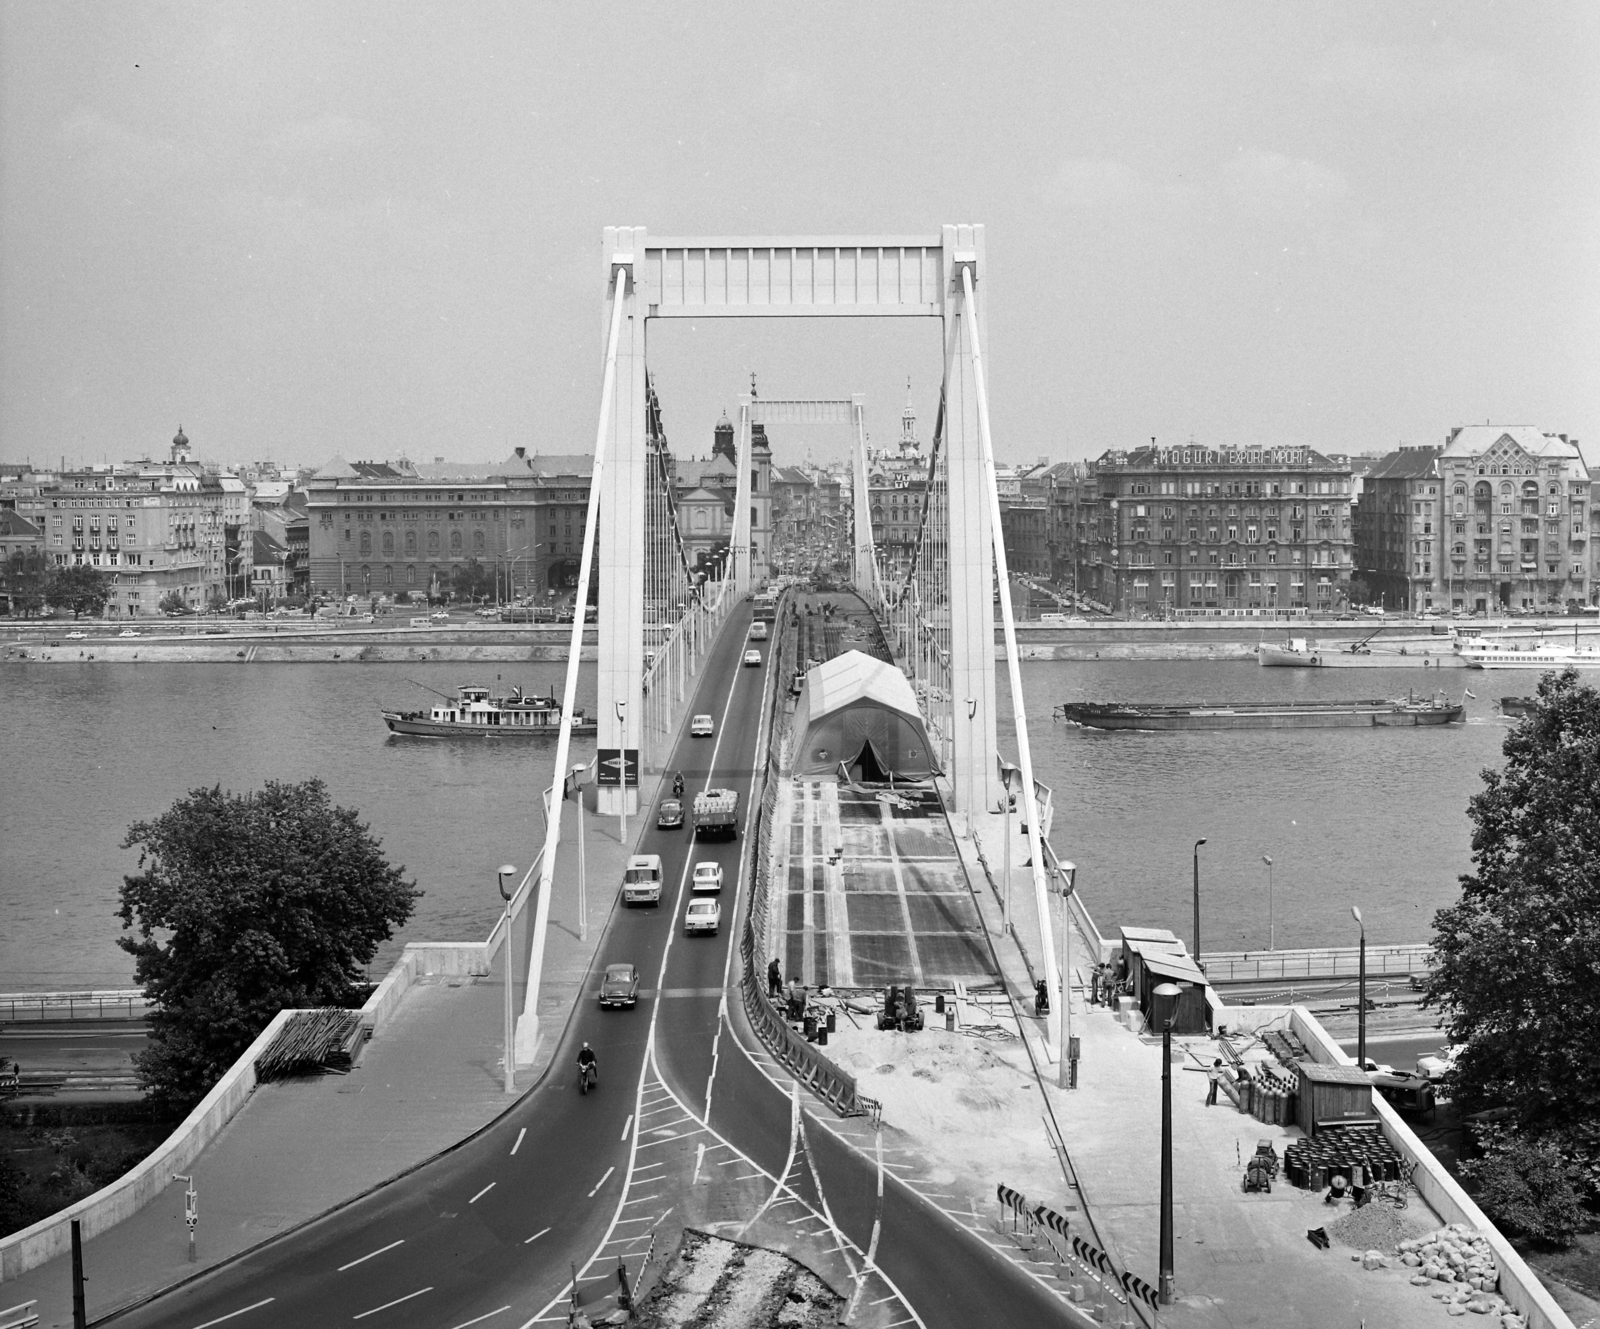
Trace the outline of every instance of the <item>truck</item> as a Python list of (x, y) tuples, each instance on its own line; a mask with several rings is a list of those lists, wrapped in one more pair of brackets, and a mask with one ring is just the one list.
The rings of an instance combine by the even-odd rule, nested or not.
[(644, 904), (659, 905), (661, 894), (663, 875), (661, 856), (655, 854), (631, 855), (625, 867), (623, 881), (623, 900), (625, 905)]
[(737, 837), (738, 792), (730, 789), (712, 788), (696, 794), (693, 803), (693, 832), (696, 839), (721, 838), (733, 839)]

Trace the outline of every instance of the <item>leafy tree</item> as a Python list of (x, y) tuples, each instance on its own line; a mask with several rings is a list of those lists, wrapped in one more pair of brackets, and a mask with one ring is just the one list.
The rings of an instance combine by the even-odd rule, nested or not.
[(188, 607), (184, 598), (178, 591), (172, 590), (165, 594), (158, 603), (158, 609), (164, 613), (185, 613)]
[[(1461, 878), (1462, 898), (1435, 915), (1435, 961), (1425, 1001), (1440, 1008), (1451, 1041), (1462, 1045), (1447, 1087), (1467, 1112), (1494, 1105), (1510, 1111), (1484, 1179), (1541, 1162), (1540, 1147), (1551, 1146), (1593, 1179), (1600, 1161), (1600, 1133), (1584, 1124), (1600, 1121), (1600, 1043), (1586, 1034), (1600, 1019), (1600, 752), (1600, 695), (1570, 670), (1541, 680), (1535, 712), (1513, 729), (1504, 741), (1505, 768), (1482, 772), (1485, 788), (1469, 801), (1475, 871)], [(1529, 1194), (1560, 1197), (1529, 1175)], [(1494, 1194), (1509, 1194), (1497, 1179)], [(1538, 1225), (1517, 1218), (1530, 1233)]]
[(1348, 596), (1351, 603), (1356, 604), (1362, 604), (1369, 603), (1373, 598), (1369, 585), (1363, 577), (1355, 576), (1348, 581)]
[(139, 873), (124, 878), (119, 915), (133, 935), (118, 940), (136, 959), (136, 977), (152, 1001), (149, 1049), (135, 1058), (142, 1083), (163, 1106), (186, 1108), (199, 1100), (281, 1008), (343, 1004), (379, 945), (410, 916), (420, 892), (381, 854), (380, 845), (353, 810), (333, 806), (320, 779), (297, 784), (268, 782), (262, 791), (236, 795), (216, 789), (195, 789), (154, 820), (132, 824), (122, 847), (140, 850)]
[(44, 552), (37, 550), (26, 551), (16, 550), (4, 567), (2, 581), (11, 602), (11, 613), (25, 617), (34, 617), (40, 613), (46, 602), (46, 569)]
[(1461, 1163), (1460, 1169), (1483, 1207), (1512, 1235), (1549, 1244), (1565, 1244), (1585, 1225), (1583, 1172), (1554, 1141), (1529, 1139), (1518, 1131), (1492, 1126), (1478, 1128), (1481, 1156)]
[(62, 608), (70, 608), (75, 619), (86, 613), (93, 616), (101, 614), (111, 592), (111, 584), (108, 577), (95, 567), (81, 564), (51, 568), (47, 574), (45, 590), (46, 597), (52, 605)]
[(465, 563), (454, 567), (451, 576), (451, 588), (457, 596), (471, 600), (493, 596), (494, 590), (494, 572), (475, 558), (471, 558)]

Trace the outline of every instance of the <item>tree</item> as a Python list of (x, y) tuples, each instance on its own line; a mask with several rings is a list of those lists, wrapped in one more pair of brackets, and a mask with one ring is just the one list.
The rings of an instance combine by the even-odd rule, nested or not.
[(451, 576), (451, 587), (456, 596), (471, 600), (494, 595), (494, 573), (476, 558), (471, 558), (465, 563), (454, 567)]
[[(1483, 772), (1485, 788), (1469, 801), (1475, 871), (1461, 878), (1462, 898), (1435, 915), (1435, 964), (1425, 1000), (1441, 1010), (1451, 1041), (1463, 1045), (1446, 1085), (1467, 1112), (1490, 1106), (1510, 1109), (1496, 1168), (1541, 1160), (1514, 1144), (1552, 1145), (1593, 1180), (1600, 1157), (1600, 1140), (1584, 1124), (1600, 1121), (1600, 1043), (1586, 1034), (1600, 1019), (1600, 764), (1600, 695), (1570, 670), (1541, 680), (1535, 712), (1511, 731), (1503, 745), (1505, 768)], [(1529, 1177), (1532, 1194), (1542, 1185)]]
[(186, 613), (188, 607), (182, 595), (176, 589), (166, 593), (159, 601), (158, 608), (161, 612), (169, 614), (176, 613)]
[(81, 614), (100, 615), (111, 593), (109, 578), (98, 569), (90, 565), (79, 564), (51, 568), (47, 574), (45, 590), (46, 597), (52, 605), (61, 608), (70, 608), (76, 620)]
[(380, 943), (410, 916), (420, 892), (381, 853), (380, 845), (353, 810), (333, 806), (320, 779), (297, 784), (268, 782), (262, 791), (236, 795), (217, 788), (193, 790), (155, 820), (131, 825), (122, 847), (139, 849), (139, 873), (124, 877), (119, 913), (126, 930), (118, 943), (136, 958), (136, 979), (153, 1002), (148, 1049), (135, 1058), (140, 1080), (159, 1103), (183, 1110), (199, 1100), (281, 1008), (345, 1004)]

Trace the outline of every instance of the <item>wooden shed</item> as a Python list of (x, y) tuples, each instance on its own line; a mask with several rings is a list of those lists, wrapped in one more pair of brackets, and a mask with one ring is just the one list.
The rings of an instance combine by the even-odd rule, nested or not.
[(1181, 1035), (1202, 1035), (1208, 1033), (1211, 1025), (1211, 1005), (1206, 978), (1188, 955), (1181, 941), (1165, 930), (1123, 928), (1122, 936), (1136, 1004), (1144, 1015), (1148, 1027), (1153, 1029), (1153, 988), (1169, 981), (1178, 985), (1182, 993), (1174, 1016), (1173, 1033)]
[(1298, 1079), (1298, 1095), (1296, 1123), (1308, 1137), (1315, 1137), (1321, 1127), (1340, 1126), (1374, 1117), (1371, 1077), (1354, 1066), (1331, 1065), (1302, 1060), (1295, 1063)]

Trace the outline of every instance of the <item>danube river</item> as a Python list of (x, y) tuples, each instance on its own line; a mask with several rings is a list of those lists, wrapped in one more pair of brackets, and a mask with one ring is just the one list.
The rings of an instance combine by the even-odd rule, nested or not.
[[(1262, 670), (1250, 663), (1034, 662), (1023, 667), (1037, 775), (1055, 789), (1055, 847), (1080, 865), (1080, 886), (1103, 931), (1121, 924), (1166, 926), (1189, 935), (1192, 841), (1202, 836), (1202, 939), (1205, 949), (1265, 948), (1269, 937), (1266, 855), (1273, 857), (1273, 910), (1279, 947), (1354, 942), (1349, 905), (1362, 906), (1373, 942), (1426, 940), (1433, 911), (1453, 899), (1470, 857), (1466, 803), (1508, 731), (1493, 702), (1504, 693), (1532, 692), (1536, 676), (1517, 673)], [(494, 672), (469, 676), (461, 664), (107, 665), (9, 664), (0, 675), (6, 705), (9, 773), (0, 793), (0, 991), (123, 986), (132, 982), (131, 959), (116, 946), (118, 887), (137, 859), (119, 846), (131, 822), (155, 817), (193, 787), (257, 788), (266, 780), (324, 779), (336, 803), (355, 808), (425, 893), (412, 920), (372, 967), (380, 973), (404, 940), (471, 940), (486, 936), (500, 908), (494, 869), (505, 861), (525, 867), (542, 841), (539, 792), (549, 780), (555, 741), (393, 740), (379, 717), (380, 706), (418, 708), (431, 700), (415, 683), (448, 692), (463, 682), (498, 683)], [(1062, 700), (1166, 700), (1391, 696), (1438, 683), (1475, 692), (1468, 724), (1432, 729), (1097, 734), (1050, 720)], [(500, 687), (559, 688), (561, 664), (498, 665)], [(581, 674), (579, 705), (593, 705), (593, 669)]]

